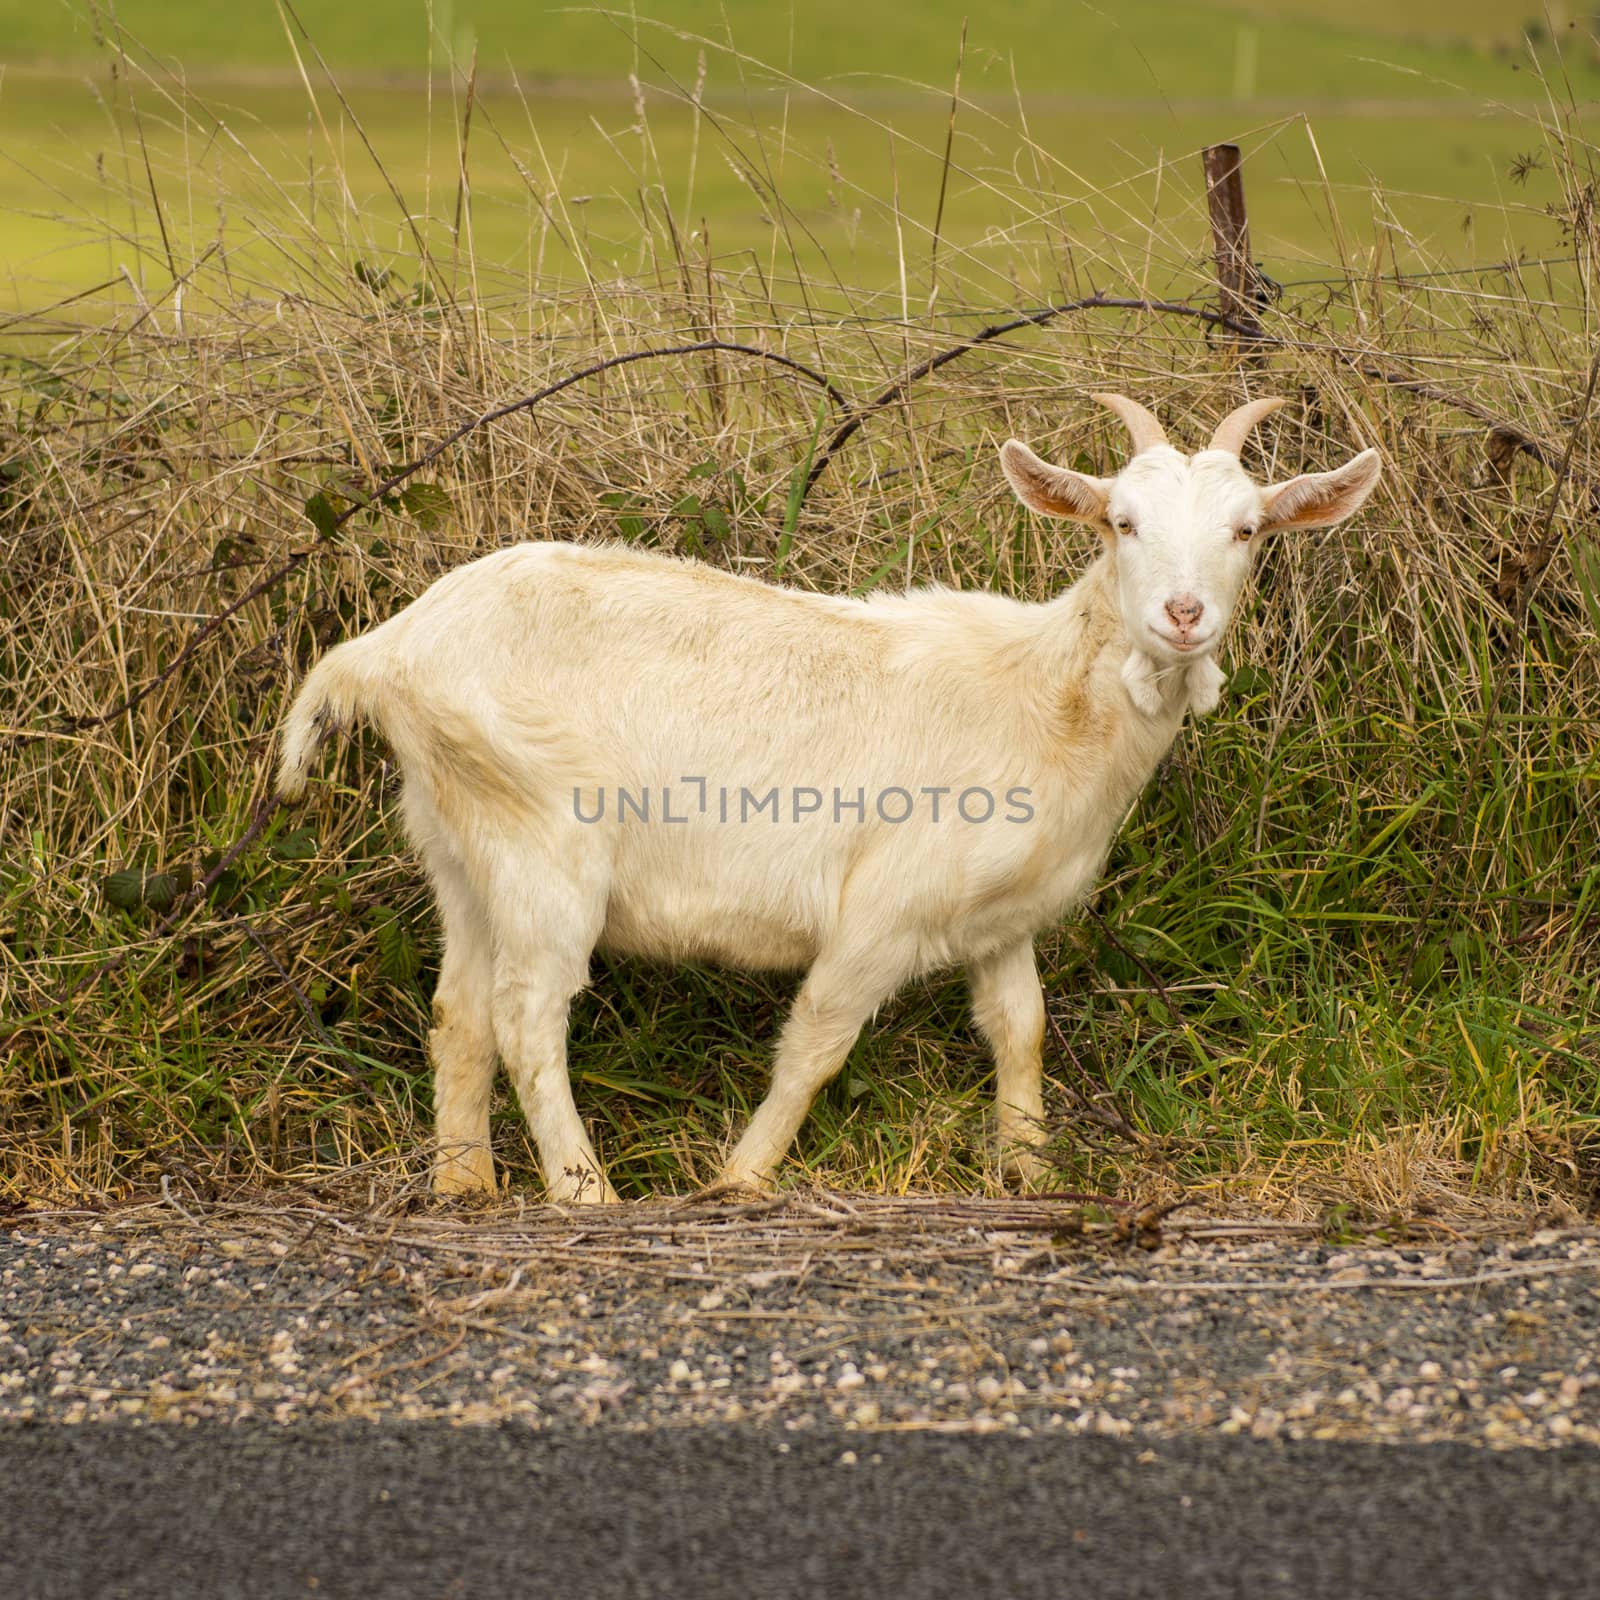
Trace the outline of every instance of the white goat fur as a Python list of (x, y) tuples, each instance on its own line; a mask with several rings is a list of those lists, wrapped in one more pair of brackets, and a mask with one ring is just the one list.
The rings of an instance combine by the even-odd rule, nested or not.
[[(1024, 1180), (1038, 1173), (1044, 1010), (1031, 938), (1090, 892), (1123, 817), (1175, 737), (1186, 709), (1210, 710), (1223, 678), (1212, 658), (1264, 528), (1328, 524), (1354, 512), (1378, 479), (1378, 455), (1368, 450), (1341, 469), (1262, 490), (1245, 475), (1236, 452), (1270, 402), (1243, 407), (1192, 460), (1172, 449), (1142, 406), (1107, 395), (1142, 448), (1114, 480), (1051, 468), (1014, 440), (1002, 447), (1003, 469), (1027, 505), (1097, 526), (1104, 551), (1072, 586), (1047, 605), (936, 588), (853, 600), (783, 589), (687, 561), (618, 548), (535, 542), (503, 549), (448, 574), (389, 622), (325, 655), (308, 677), (283, 727), (279, 793), (298, 799), (322, 738), (365, 717), (386, 735), (405, 774), (404, 819), (434, 887), (446, 935), (430, 1042), (435, 1071), (437, 1191), (492, 1189), (488, 1110), (496, 1055), (505, 1062), (536, 1141), (549, 1193), (562, 1200), (615, 1198), (573, 1103), (566, 1062), (568, 1004), (587, 981), (591, 950), (807, 972), (777, 1046), (770, 1092), (726, 1162), (723, 1181), (747, 1187), (768, 1180), (794, 1139), (817, 1091), (838, 1071), (864, 1023), (908, 979), (959, 963), (968, 969), (976, 1022), (995, 1055), (1000, 1135), (1008, 1173)], [(719, 819), (718, 791), (762, 797), (778, 787), (782, 816)], [(651, 818), (578, 819), (619, 788), (651, 796)], [(954, 814), (955, 797), (972, 788), (996, 796), (995, 816), (976, 825)], [(897, 788), (916, 799), (909, 821), (883, 821), (873, 797)], [(819, 810), (794, 818), (789, 797), (803, 787), (827, 797)], [(867, 796), (864, 815), (834, 809), (834, 791)], [(1007, 808), (1004, 795), (1026, 788), (1026, 806)], [(938, 822), (926, 796), (944, 791)]]

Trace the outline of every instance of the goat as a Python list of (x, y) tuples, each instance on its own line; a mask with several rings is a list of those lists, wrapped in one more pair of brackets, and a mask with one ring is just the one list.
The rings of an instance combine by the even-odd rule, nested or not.
[(767, 1183), (868, 1019), (909, 979), (958, 964), (968, 972), (975, 1020), (994, 1057), (1003, 1170), (1024, 1183), (1041, 1178), (1043, 1001), (1032, 936), (1089, 894), (1123, 819), (1190, 711), (1214, 710), (1223, 678), (1214, 656), (1266, 531), (1330, 525), (1354, 513), (1379, 479), (1379, 454), (1369, 448), (1338, 469), (1258, 487), (1238, 460), (1249, 430), (1283, 401), (1255, 400), (1227, 416), (1205, 450), (1185, 458), (1146, 408), (1120, 395), (1099, 395), (1132, 433), (1133, 458), (1109, 480), (1050, 465), (1014, 439), (999, 451), (1005, 477), (1028, 508), (1096, 528), (1104, 548), (1080, 578), (1048, 604), (935, 588), (855, 600), (787, 589), (661, 554), (551, 542), (509, 546), (450, 572), (391, 620), (327, 653), (309, 674), (284, 723), (277, 791), (298, 800), (322, 739), (362, 717), (383, 732), (404, 771), (403, 819), (437, 896), (445, 940), (429, 1044), (435, 1073), (435, 1192), (492, 1190), (488, 1107), (496, 1057), (505, 1062), (536, 1143), (548, 1193), (560, 1202), (616, 1199), (573, 1102), (566, 1060), (568, 1005), (587, 982), (591, 951), (806, 972), (777, 1045), (770, 1090), (726, 1161), (720, 1182), (745, 1189)]

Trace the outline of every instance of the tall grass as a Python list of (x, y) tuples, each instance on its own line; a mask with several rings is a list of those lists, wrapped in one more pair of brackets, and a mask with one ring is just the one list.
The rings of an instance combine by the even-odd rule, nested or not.
[[(1090, 294), (1210, 304), (1197, 157), (1152, 173), (1158, 207), (1124, 191), (1063, 201), (1065, 166), (1025, 140), (1013, 165), (951, 172), (951, 210), (976, 185), (1013, 220), (976, 245), (933, 239), (889, 197), (854, 196), (900, 251), (889, 291), (858, 288), (806, 239), (806, 217), (786, 207), (772, 130), (704, 112), (700, 158), (734, 161), (773, 220), (769, 250), (722, 256), (645, 169), (624, 266), (602, 256), (531, 153), (493, 128), (470, 140), (521, 164), (534, 220), (524, 265), (502, 269), (472, 253), (471, 153), (431, 219), (396, 189), (379, 212), (355, 207), (358, 128), (305, 49), (316, 118), (340, 122), (305, 185), (211, 192), (203, 146), (233, 134), (133, 51), (119, 57), (128, 158), (101, 291), (7, 320), (0, 359), (0, 724), (0, 991), (9, 1051), (0, 1074), (0, 1193), (119, 1193), (171, 1174), (264, 1181), (367, 1160), (420, 1165), (429, 1121), (424, 1042), (438, 950), (425, 892), (397, 831), (394, 772), (380, 743), (358, 740), (300, 814), (279, 817), (225, 873), (213, 867), (254, 815), (284, 699), (317, 651), (388, 616), (449, 567), (518, 538), (619, 539), (834, 593), (935, 581), (1044, 599), (1091, 559), (1093, 536), (1025, 517), (1002, 486), (993, 450), (1009, 434), (1104, 472), (1123, 448), (1085, 394), (1116, 387), (1151, 403), (1191, 445), (1248, 392), (1296, 398), (1262, 433), (1253, 466), (1283, 476), (1379, 444), (1390, 470), (1356, 525), (1274, 545), (1226, 650), (1232, 681), (1218, 717), (1186, 732), (1126, 823), (1092, 911), (1040, 939), (1052, 1026), (1046, 1045), (1062, 1181), (1097, 1188), (1175, 1182), (1291, 1202), (1407, 1207), (1465, 1193), (1591, 1205), (1599, 1176), (1600, 466), (1585, 397), (1596, 333), (1593, 153), (1558, 112), (1540, 129), (1561, 239), (1555, 260), (1430, 277), (1415, 244), (1343, 257), (1263, 311), (1270, 342), (1250, 350), (1197, 319), (1100, 306), (987, 341), (894, 391), (904, 374), (998, 320)], [(601, 960), (574, 1017), (572, 1059), (581, 1106), (623, 1193), (694, 1185), (759, 1095), (788, 982)], [(807, 1127), (796, 1160), (819, 1181), (900, 1191), (992, 1185), (984, 1064), (955, 979), (913, 986), (863, 1039)], [(791, 369), (725, 350), (616, 367), (468, 435), (379, 504), (371, 489), (468, 419), (619, 353), (716, 340), (778, 352), (828, 377), (844, 403)], [(139, 96), (198, 152), (179, 174), (141, 160)], [(501, 1102), (495, 1140), (517, 1183), (534, 1169), (515, 1106)], [(182, 659), (197, 627), (277, 570), (284, 574)], [(829, 437), (867, 400), (891, 393), (815, 476)]]

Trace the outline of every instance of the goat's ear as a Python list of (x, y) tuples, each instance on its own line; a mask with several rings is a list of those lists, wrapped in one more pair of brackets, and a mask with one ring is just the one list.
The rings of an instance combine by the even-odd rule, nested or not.
[(1381, 477), (1381, 459), (1376, 449), (1368, 449), (1334, 471), (1303, 475), (1263, 489), (1263, 528), (1286, 529), (1331, 526), (1349, 517), (1364, 503)]
[(1012, 438), (1002, 445), (1000, 455), (1003, 471), (1013, 490), (1024, 504), (1039, 513), (1100, 525), (1104, 525), (1110, 482), (1046, 463), (1024, 444)]

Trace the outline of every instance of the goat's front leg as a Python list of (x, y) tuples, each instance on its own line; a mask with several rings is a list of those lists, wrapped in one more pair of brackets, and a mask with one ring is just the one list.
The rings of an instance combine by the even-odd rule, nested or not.
[(886, 961), (882, 950), (871, 956), (854, 950), (821, 957), (812, 967), (799, 992), (784, 1027), (775, 1056), (771, 1086), (721, 1173), (719, 1184), (733, 1187), (762, 1186), (769, 1180), (796, 1137), (817, 1093), (840, 1070), (863, 1025), (898, 985), (905, 970)]
[(975, 1020), (994, 1056), (997, 1078), (997, 1105), (1002, 1169), (1007, 1177), (1026, 1186), (1039, 1186), (1051, 1170), (1037, 1153), (1045, 1138), (1042, 1090), (1042, 1044), (1046, 1013), (1031, 938), (968, 968)]

